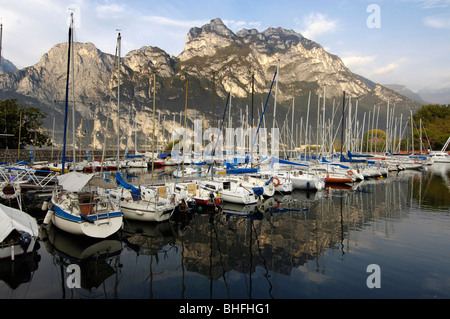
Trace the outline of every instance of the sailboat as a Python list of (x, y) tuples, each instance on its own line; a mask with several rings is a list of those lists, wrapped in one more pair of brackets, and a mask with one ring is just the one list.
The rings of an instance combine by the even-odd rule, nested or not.
[(432, 163), (450, 163), (450, 156), (449, 154), (445, 152), (447, 148), (450, 143), (450, 136), (449, 136), (441, 151), (431, 151), (430, 154), (430, 158)]
[(16, 256), (26, 254), (32, 252), (37, 247), (38, 233), (38, 225), (36, 219), (21, 210), (10, 207), (0, 204), (0, 259), (10, 258), (14, 260)]
[(197, 183), (206, 190), (216, 191), (220, 193), (224, 202), (229, 202), (248, 205), (249, 204), (254, 204), (258, 202), (258, 196), (254, 193), (253, 189), (246, 187), (235, 181), (229, 180), (201, 180)]
[(272, 197), (275, 193), (275, 188), (273, 179), (264, 180), (264, 179), (254, 177), (247, 174), (239, 174), (235, 175), (229, 175), (226, 177), (220, 177), (215, 180), (222, 181), (232, 181), (238, 183), (242, 186), (253, 190), (254, 194), (258, 196), (262, 195), (265, 197)]
[[(57, 227), (62, 230), (73, 234), (86, 236), (96, 238), (105, 238), (114, 234), (122, 227), (123, 215), (116, 205), (115, 205), (98, 191), (99, 189), (112, 187), (100, 178), (95, 177), (94, 174), (84, 174), (76, 172), (65, 173), (62, 169), (61, 174), (57, 177), (59, 187), (55, 187), (49, 204), (47, 213), (43, 223), (47, 225), (51, 222)], [(66, 90), (66, 96), (64, 126), (62, 167), (65, 167), (66, 133), (67, 129), (68, 101), (69, 73), (71, 60), (70, 55), (73, 38), (72, 36), (73, 26), (73, 13), (72, 13), (69, 31), (68, 52), (68, 60)]]
[(168, 187), (164, 186), (142, 186), (136, 187), (128, 183), (124, 180), (119, 172), (116, 172), (116, 182), (118, 187), (113, 187), (106, 192), (112, 202), (119, 206), (124, 215), (125, 219), (128, 219), (141, 221), (160, 222), (168, 220), (172, 215), (177, 205), (175, 196), (168, 191)]
[(214, 191), (201, 186), (199, 184), (196, 180), (191, 182), (182, 182), (178, 183), (174, 182), (170, 183), (166, 183), (166, 186), (177, 196), (176, 199), (180, 203), (183, 199), (185, 202), (194, 201), (196, 205), (206, 206), (218, 206), (222, 205), (223, 201), (222, 194), (218, 191)]
[[(148, 185), (136, 187), (125, 181), (120, 173), (116, 171), (114, 183), (110, 181), (109, 184), (112, 185), (112, 189), (106, 191), (106, 195), (110, 198), (112, 202), (119, 206), (126, 219), (154, 222), (160, 222), (168, 220), (172, 215), (178, 203), (175, 200), (175, 196), (169, 193), (167, 187), (163, 186), (159, 187)], [(153, 89), (155, 94), (156, 72), (153, 75)], [(153, 98), (153, 121), (155, 112), (155, 96)], [(120, 33), (118, 38), (119, 58), (120, 56)], [(152, 166), (152, 184), (154, 171)], [(120, 91), (118, 87), (118, 97)], [(118, 140), (118, 149), (120, 144)], [(119, 163), (119, 155), (117, 160)], [(103, 178), (106, 179), (106, 174)]]
[(112, 188), (109, 184), (93, 174), (86, 174), (75, 172), (72, 172), (58, 176), (58, 184), (62, 189), (56, 188), (48, 205), (48, 210), (43, 223), (47, 225), (51, 222), (57, 227), (62, 230), (77, 235), (83, 235), (95, 238), (106, 238), (116, 233), (122, 226), (123, 218), (123, 214), (116, 205), (112, 202), (98, 190)]

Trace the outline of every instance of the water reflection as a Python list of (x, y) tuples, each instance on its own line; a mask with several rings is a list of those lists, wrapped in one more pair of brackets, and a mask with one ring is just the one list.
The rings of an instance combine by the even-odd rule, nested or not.
[[(450, 298), (450, 266), (447, 256), (450, 228), (450, 165), (428, 167), (426, 171), (403, 171), (390, 174), (387, 178), (366, 180), (345, 188), (328, 187), (318, 192), (295, 191), (288, 195), (277, 195), (253, 205), (224, 204), (220, 211), (179, 212), (169, 221), (162, 223), (142, 223), (125, 220), (123, 229), (116, 238), (103, 241), (81, 241), (54, 228), (40, 238), (46, 250), (39, 253), (52, 255), (52, 263), (38, 264), (42, 274), (58, 272), (61, 279), (57, 288), (63, 298), (176, 298), (245, 298), (332, 298), (337, 297), (368, 298), (428, 298), (432, 293)], [(382, 264), (384, 278), (383, 289), (377, 291), (368, 289), (365, 285), (366, 278), (365, 267), (373, 262)], [(80, 265), (83, 281), (81, 290), (68, 289), (65, 283), (67, 276), (66, 267), (73, 263)], [(134, 172), (139, 178), (146, 179), (148, 175), (140, 176), (141, 172)], [(433, 281), (433, 286), (423, 284)], [(412, 270), (405, 273), (405, 266)]]
[[(61, 290), (62, 298), (95, 298), (106, 295), (110, 293), (115, 294), (114, 286), (107, 287), (106, 282), (108, 278), (112, 277), (120, 266), (118, 257), (122, 250), (122, 242), (117, 238), (112, 238), (101, 240), (93, 240), (86, 238), (82, 240), (78, 237), (62, 231), (52, 225), (47, 228), (41, 227), (40, 236), (47, 252), (52, 255), (54, 264), (59, 266), (61, 277)], [(67, 271), (67, 267), (74, 264), (78, 265), (81, 273), (79, 286), (83, 289), (68, 289), (67, 286), (68, 275), (73, 271)], [(85, 290), (89, 295), (82, 294)]]

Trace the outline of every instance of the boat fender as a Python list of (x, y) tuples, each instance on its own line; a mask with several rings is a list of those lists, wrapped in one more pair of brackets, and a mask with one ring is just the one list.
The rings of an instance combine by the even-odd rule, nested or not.
[(276, 188), (279, 184), (280, 186), (280, 180), (276, 177), (273, 178), (274, 185)]
[(48, 209), (48, 201), (44, 201), (41, 208), (42, 211), (47, 211)]
[(52, 218), (53, 214), (53, 210), (49, 209), (47, 212), (43, 222), (44, 225), (48, 225), (50, 222)]
[(1, 184), (0, 185), (0, 196), (2, 199), (6, 199), (9, 200), (17, 198), (21, 192), (21, 188), (20, 184), (17, 184), (16, 186), (11, 185), (12, 187), (13, 186), (14, 192), (13, 194), (8, 194), (4, 193), (4, 188), (10, 185), (10, 184), (10, 183), (6, 181)]
[(20, 245), (24, 252), (26, 251), (31, 242), (31, 235), (28, 233), (26, 232), (20, 235), (19, 241)]

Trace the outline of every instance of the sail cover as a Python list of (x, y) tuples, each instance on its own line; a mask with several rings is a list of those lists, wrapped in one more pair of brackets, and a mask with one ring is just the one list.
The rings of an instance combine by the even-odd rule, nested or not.
[(115, 187), (109, 184), (101, 178), (95, 176), (95, 174), (87, 174), (75, 172), (71, 172), (66, 174), (57, 176), (58, 184), (64, 188), (62, 189), (72, 192), (78, 192), (82, 191), (85, 186), (89, 184), (95, 186), (107, 189), (113, 188)]
[(132, 185), (128, 183), (122, 178), (121, 174), (117, 172), (116, 175), (116, 182), (118, 185), (123, 187), (132, 191), (132, 193), (136, 195), (140, 195), (140, 193), (139, 189)]
[(26, 232), (33, 236), (38, 237), (38, 225), (36, 219), (22, 211), (17, 209), (0, 204), (0, 242), (2, 241), (15, 229), (18, 231)]

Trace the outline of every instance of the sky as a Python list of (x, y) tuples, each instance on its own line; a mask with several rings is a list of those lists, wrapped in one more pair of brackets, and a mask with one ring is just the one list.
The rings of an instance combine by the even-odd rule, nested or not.
[(298, 0), (169, 0), (127, 0), (0, 0), (0, 20), (3, 27), (2, 56), (21, 68), (33, 65), (56, 44), (67, 41), (69, 11), (73, 10), (75, 19), (75, 42), (91, 42), (103, 52), (114, 54), (119, 30), (122, 36), (122, 56), (132, 50), (147, 46), (155, 46), (177, 57), (182, 51), (190, 28), (201, 26), (218, 17), (235, 33), (243, 28), (263, 31), (270, 27), (291, 29), (320, 44), (330, 53), (339, 56), (350, 70), (375, 82), (383, 84), (401, 84), (416, 92), (422, 90), (450, 89), (450, 0), (316, 0), (312, 1)]

